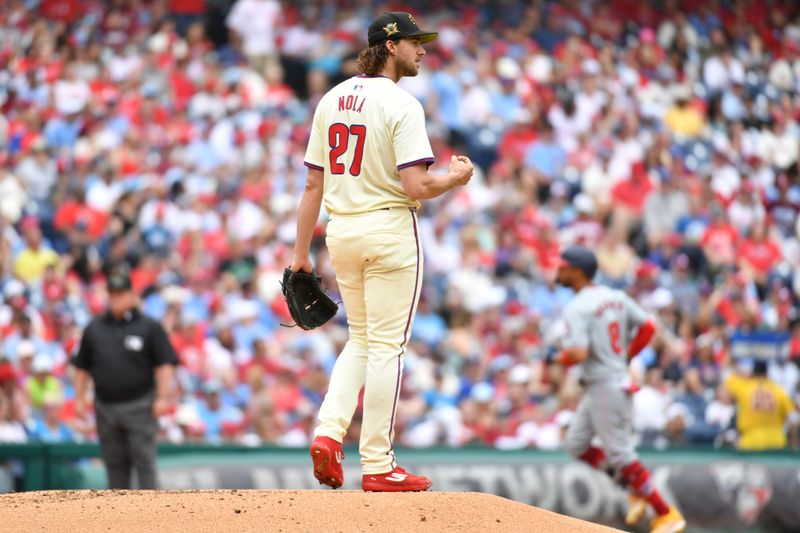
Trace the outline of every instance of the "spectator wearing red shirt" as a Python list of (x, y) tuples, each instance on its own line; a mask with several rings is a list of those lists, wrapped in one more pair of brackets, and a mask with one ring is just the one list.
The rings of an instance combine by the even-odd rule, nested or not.
[(502, 159), (511, 159), (519, 166), (524, 159), (527, 148), (537, 139), (537, 133), (526, 120), (516, 120), (512, 124), (503, 134), (498, 145), (498, 156)]
[(767, 281), (767, 277), (770, 272), (782, 258), (780, 247), (769, 237), (767, 224), (759, 222), (754, 225), (746, 239), (741, 242), (738, 252), (739, 266), (753, 278), (757, 284), (763, 287)]
[(585, 42), (577, 35), (572, 35), (564, 42), (556, 46), (553, 54), (562, 64), (568, 78), (576, 79), (581, 75), (583, 62), (587, 58), (595, 57), (597, 54), (593, 47), (589, 44)]
[(90, 207), (85, 200), (85, 192), (82, 186), (74, 186), (69, 197), (56, 211), (53, 222), (55, 229), (66, 234), (70, 241), (75, 240), (75, 233), (84, 231), (93, 239), (98, 239), (103, 236), (106, 230), (107, 215)]
[(170, 335), (170, 341), (175, 349), (180, 361), (180, 366), (188, 371), (193, 375), (202, 375), (206, 364), (206, 357), (204, 340), (206, 328), (193, 317), (182, 313)]
[(727, 288), (716, 292), (712, 299), (718, 297), (717, 294), (721, 296), (716, 306), (716, 311), (730, 328), (737, 329), (754, 327), (762, 320), (758, 300), (748, 294), (746, 277), (741, 273), (736, 273), (726, 282)]
[(114, 48), (122, 48), (129, 40), (134, 35), (140, 30), (140, 24), (143, 22), (137, 17), (138, 13), (130, 6), (124, 3), (117, 3), (105, 11), (101, 26), (105, 44)]
[(591, 197), (584, 193), (580, 193), (574, 198), (572, 202), (577, 212), (577, 217), (565, 228), (560, 233), (560, 239), (565, 244), (576, 244), (585, 246), (595, 249), (601, 242), (605, 234), (605, 230), (602, 224), (597, 220), (595, 204)]
[(170, 14), (174, 20), (178, 31), (181, 35), (185, 35), (189, 27), (193, 24), (202, 21), (205, 11), (205, 0), (169, 0), (169, 10)]
[(632, 165), (631, 170), (630, 177), (620, 181), (612, 187), (611, 194), (614, 203), (624, 208), (634, 214), (637, 218), (641, 216), (645, 202), (652, 191), (654, 187), (651, 181), (644, 163), (642, 162), (637, 162)]
[(648, 260), (643, 260), (637, 266), (635, 272), (635, 277), (631, 286), (627, 291), (631, 296), (638, 301), (642, 298), (648, 297), (654, 291), (659, 287), (658, 277), (659, 271), (658, 265), (652, 261)]
[(263, 339), (256, 339), (252, 345), (252, 358), (239, 367), (240, 380), (245, 381), (248, 375), (252, 373), (255, 368), (259, 369), (263, 376), (274, 376), (286, 369), (280, 359), (280, 355)]
[(589, 136), (586, 132), (582, 132), (577, 135), (577, 145), (575, 149), (568, 154), (568, 165), (580, 170), (581, 172), (587, 169), (597, 158), (597, 149), (591, 144)]
[(461, 403), (462, 422), (468, 432), (468, 441), (477, 442), (487, 445), (492, 445), (500, 435), (496, 403), (494, 399), (495, 395), (494, 387), (486, 382), (480, 382), (472, 387), (469, 399)]
[(541, 272), (549, 271), (555, 268), (559, 259), (560, 244), (556, 230), (550, 223), (545, 220), (541, 220), (537, 225), (537, 230), (534, 238), (528, 243), (534, 252), (537, 264)]
[(724, 266), (731, 266), (735, 264), (737, 247), (739, 236), (736, 230), (729, 222), (725, 213), (717, 204), (711, 207), (711, 222), (705, 231), (701, 239), (701, 245), (710, 265), (712, 269), (718, 269)]
[[(637, 49), (638, 57), (642, 74), (648, 79), (654, 79), (658, 77), (660, 67), (662, 67), (665, 59), (665, 54), (656, 41), (656, 36), (654, 30), (650, 27), (642, 27), (638, 34), (641, 44)], [(647, 6), (647, 4), (642, 4), (642, 6)]]
[(796, 362), (800, 362), (800, 319), (795, 319), (792, 325), (791, 330), (790, 353), (790, 359)]
[(101, 69), (97, 78), (91, 81), (89, 85), (93, 103), (111, 106), (115, 104), (120, 99), (120, 88), (113, 80), (109, 69)]
[(307, 400), (304, 396), (296, 375), (294, 372), (288, 369), (284, 369), (277, 374), (275, 382), (270, 387), (268, 393), (276, 410), (283, 413), (295, 415), (306, 407)]
[(49, 18), (69, 24), (78, 19), (83, 13), (83, 8), (79, 0), (43, 0), (40, 5), (40, 13)]
[(589, 22), (592, 32), (610, 41), (615, 41), (621, 37), (624, 26), (623, 18), (618, 11), (614, 11), (608, 4), (603, 3), (596, 6), (596, 11)]
[(791, 289), (787, 285), (786, 281), (779, 277), (772, 277), (770, 282), (767, 287), (759, 287), (759, 294), (762, 304), (763, 320), (765, 325), (774, 330), (779, 331), (791, 331), (792, 321), (796, 319), (795, 299)]

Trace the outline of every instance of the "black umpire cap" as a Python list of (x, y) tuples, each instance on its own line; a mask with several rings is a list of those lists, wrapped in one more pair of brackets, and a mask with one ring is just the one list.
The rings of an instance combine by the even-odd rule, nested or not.
[(107, 288), (109, 292), (113, 292), (126, 291), (132, 288), (131, 280), (129, 274), (124, 269), (120, 269), (111, 273), (107, 280)]
[(388, 40), (395, 40), (405, 38), (419, 38), (421, 43), (427, 43), (435, 40), (438, 36), (438, 32), (425, 31), (420, 29), (412, 15), (405, 12), (385, 12), (371, 23), (368, 30), (368, 42), (369, 46), (373, 46)]
[(574, 245), (568, 248), (561, 253), (561, 261), (559, 266), (568, 266), (580, 269), (586, 275), (587, 279), (593, 279), (598, 268), (598, 263), (595, 255), (590, 249), (583, 246)]

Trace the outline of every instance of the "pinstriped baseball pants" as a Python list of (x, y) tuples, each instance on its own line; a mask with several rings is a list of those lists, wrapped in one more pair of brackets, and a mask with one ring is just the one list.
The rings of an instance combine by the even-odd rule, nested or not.
[(349, 338), (333, 369), (328, 390), (320, 409), (315, 436), (326, 436), (342, 442), (357, 406), (360, 389), (364, 385), (363, 416), (359, 446), (363, 474), (386, 473), (395, 467), (392, 439), (403, 365), (403, 354), (408, 341), (422, 283), (423, 257), (415, 212), (407, 208), (391, 208), (358, 215), (334, 216), (328, 225), (326, 241), (348, 319)]

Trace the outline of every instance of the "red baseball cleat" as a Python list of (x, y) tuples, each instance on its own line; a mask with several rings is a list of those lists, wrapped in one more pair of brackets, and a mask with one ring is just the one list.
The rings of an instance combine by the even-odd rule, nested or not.
[(430, 479), (424, 476), (416, 475), (408, 473), (402, 468), (398, 466), (391, 471), (381, 474), (371, 474), (363, 475), (362, 480), (362, 487), (363, 491), (382, 492), (407, 491), (424, 491), (429, 489), (432, 483)]
[(335, 489), (342, 485), (344, 478), (342, 466), (344, 455), (341, 444), (333, 439), (325, 436), (321, 436), (315, 438), (310, 447), (310, 454), (313, 462), (315, 478), (322, 484), (327, 485)]

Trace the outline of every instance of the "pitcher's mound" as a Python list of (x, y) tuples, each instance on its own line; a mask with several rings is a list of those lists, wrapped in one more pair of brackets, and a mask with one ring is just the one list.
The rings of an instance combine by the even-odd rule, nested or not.
[(294, 532), (423, 532), (439, 531), (462, 532), (554, 532), (595, 533), (615, 531), (609, 528), (571, 518), (488, 494), (431, 492), (419, 493), (366, 493), (358, 491), (267, 491), (245, 490), (191, 491), (91, 491), (20, 492), (0, 496), (0, 523), (4, 532), (61, 531), (104, 532), (194, 531), (203, 532), (247, 531)]

